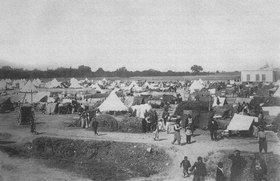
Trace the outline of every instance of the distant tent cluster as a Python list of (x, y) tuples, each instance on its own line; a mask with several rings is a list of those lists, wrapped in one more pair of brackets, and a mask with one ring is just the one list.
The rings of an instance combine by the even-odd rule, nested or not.
[[(47, 113), (52, 113), (57, 109), (68, 109), (72, 104), (79, 105), (83, 107), (93, 107), (103, 112), (130, 112), (137, 117), (144, 118), (144, 113), (149, 111), (153, 108), (160, 109), (171, 104), (178, 105), (176, 109), (174, 110), (176, 114), (185, 116), (185, 112), (190, 112), (195, 121), (195, 126), (202, 128), (207, 128), (207, 123), (212, 117), (219, 120), (228, 130), (237, 130), (248, 129), (248, 126), (257, 121), (257, 116), (260, 109), (272, 116), (277, 116), (279, 113), (279, 106), (277, 102), (280, 98), (280, 85), (279, 81), (273, 85), (261, 84), (263, 85), (244, 84), (234, 81), (224, 82), (196, 80), (190, 81), (154, 81), (120, 80), (111, 80), (103, 79), (99, 80), (79, 79), (73, 78), (66, 80), (58, 80), (55, 78), (48, 81), (43, 81), (39, 79), (27, 80), (23, 79), (19, 80), (14, 80), (4, 79), (0, 80), (0, 90), (3, 97), (8, 90), (13, 93), (7, 96), (12, 103), (20, 102), (33, 103), (44, 105)], [(247, 107), (246, 114), (242, 115), (236, 113), (245, 113), (244, 107)], [(271, 98), (267, 99), (268, 92), (271, 94)], [(242, 124), (237, 122), (243, 120)], [(64, 111), (68, 113), (73, 111)], [(242, 108), (240, 112), (240, 105)]]

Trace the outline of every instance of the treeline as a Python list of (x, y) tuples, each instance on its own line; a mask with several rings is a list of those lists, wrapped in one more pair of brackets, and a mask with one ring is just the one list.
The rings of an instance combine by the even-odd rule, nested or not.
[(13, 79), (28, 78), (26, 79), (39, 78), (57, 78), (80, 77), (124, 77), (147, 76), (177, 76), (198, 75), (202, 75), (215, 74), (208, 72), (202, 72), (202, 69), (190, 72), (186, 71), (187, 72), (175, 72), (170, 70), (165, 72), (163, 72), (151, 69), (142, 71), (128, 71), (124, 66), (114, 71), (106, 71), (101, 68), (93, 72), (89, 66), (82, 65), (77, 68), (65, 68), (61, 67), (56, 69), (38, 70), (39, 69), (30, 70), (13, 68), (9, 66), (5, 66), (1, 67), (0, 72), (0, 78), (3, 79), (8, 78)]

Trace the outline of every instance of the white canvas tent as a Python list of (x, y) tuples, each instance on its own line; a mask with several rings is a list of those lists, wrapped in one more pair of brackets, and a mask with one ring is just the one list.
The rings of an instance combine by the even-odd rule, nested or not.
[(189, 88), (189, 89), (191, 93), (195, 92), (195, 90), (200, 90), (204, 88), (205, 86), (204, 82), (200, 79), (198, 80), (194, 80), (194, 81)]
[(250, 128), (253, 122), (258, 122), (258, 118), (256, 117), (249, 116), (245, 115), (235, 114), (234, 115), (227, 128), (227, 130), (234, 131), (248, 131)]
[(26, 82), (25, 83), (22, 79), (20, 80), (14, 80), (12, 84), (13, 87), (16, 88), (22, 89), (24, 86)]
[(91, 82), (87, 79), (89, 78), (85, 78), (83, 81), (83, 82), (87, 83)]
[(23, 96), (23, 101), (26, 101), (27, 102), (26, 96), (29, 96), (29, 92), (30, 94), (30, 103), (33, 103), (34, 102), (33, 97), (34, 97), (33, 94), (37, 92), (38, 92), (35, 86), (34, 86), (30, 80), (29, 80), (20, 91), (20, 93), (25, 93), (24, 98)]
[(34, 79), (32, 82), (34, 86), (39, 87), (41, 84), (42, 83), (40, 79), (36, 78), (38, 79)]
[(135, 82), (137, 81), (132, 81), (130, 85), (129, 84), (129, 88), (131, 88), (139, 85)]
[(69, 88), (82, 88), (82, 87), (77, 79), (73, 78), (70, 79), (70, 84), (71, 84)]
[(0, 83), (0, 90), (5, 90), (7, 85), (6, 81), (5, 80), (1, 80)]
[(57, 79), (53, 79), (52, 81), (48, 82), (47, 82), (45, 87), (48, 88), (57, 88), (61, 87), (61, 82), (58, 82)]
[(97, 83), (93, 84), (89, 87), (96, 90), (97, 91), (102, 92), (102, 90), (98, 84)]
[[(50, 92), (37, 92), (39, 93), (35, 93), (31, 95), (32, 94), (26, 94), (25, 97), (25, 102), (32, 103), (36, 103), (40, 102), (40, 100), (47, 96), (48, 97), (50, 96)], [(21, 100), (24, 98), (22, 97), (20, 100)]]
[(20, 91), (20, 92), (25, 93), (33, 93), (37, 92), (37, 90), (35, 86), (34, 86), (30, 80), (23, 86), (23, 87)]
[(99, 110), (102, 112), (115, 111), (127, 111), (128, 109), (124, 104), (119, 98), (113, 90), (103, 103), (99, 106)]
[(148, 88), (149, 89), (150, 88), (150, 84), (147, 82), (145, 82), (142, 87), (145, 89)]
[(142, 105), (137, 105), (131, 106), (132, 110), (135, 111), (136, 109), (136, 117), (143, 118), (145, 117), (145, 113), (146, 111), (150, 111), (152, 109), (151, 105), (147, 104), (140, 104)]

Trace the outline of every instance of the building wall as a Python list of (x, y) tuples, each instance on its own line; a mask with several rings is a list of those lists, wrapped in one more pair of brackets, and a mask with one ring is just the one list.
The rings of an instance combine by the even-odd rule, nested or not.
[[(274, 80), (273, 74), (273, 70), (243, 70), (245, 71), (241, 71), (241, 81), (243, 82), (273, 82)], [(265, 81), (262, 80), (262, 75), (265, 75)], [(250, 76), (250, 80), (248, 81), (248, 75)], [(259, 80), (257, 80), (257, 75), (259, 75)]]

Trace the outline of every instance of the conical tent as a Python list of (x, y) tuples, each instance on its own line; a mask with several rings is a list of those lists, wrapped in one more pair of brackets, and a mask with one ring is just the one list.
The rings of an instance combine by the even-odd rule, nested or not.
[(20, 92), (25, 93), (32, 93), (37, 92), (37, 90), (35, 86), (34, 86), (30, 80), (29, 80), (20, 91)]
[(61, 82), (58, 82), (57, 79), (54, 78), (54, 79), (46, 84), (46, 87), (49, 88), (56, 88), (61, 87)]
[(113, 90), (103, 103), (99, 106), (99, 110), (102, 112), (115, 111), (127, 111), (128, 109), (123, 102), (119, 99), (114, 91)]
[(73, 78), (70, 79), (70, 85), (71, 83), (70, 88), (82, 88), (82, 87), (77, 79)]
[(195, 80), (191, 85), (189, 89), (191, 93), (195, 92), (195, 90), (200, 90), (204, 88), (205, 86), (202, 80), (201, 79), (199, 80)]
[(97, 90), (95, 91), (100, 91), (101, 93), (102, 90), (98, 84), (96, 83), (97, 84), (93, 84), (89, 87), (91, 88)]
[(150, 84), (147, 82), (146, 81), (142, 87), (145, 88), (150, 88)]
[(11, 83), (13, 81), (10, 79), (5, 79), (6, 83)]
[(0, 83), (0, 90), (5, 90), (7, 85), (6, 81), (5, 80), (1, 80)]
[(23, 102), (24, 100), (27, 101), (26, 99), (26, 95), (29, 93), (31, 94), (30, 97), (30, 101), (32, 104), (33, 100), (33, 94), (36, 92), (38, 92), (36, 88), (32, 83), (30, 80), (23, 86), (23, 87), (20, 91), (20, 93), (25, 93), (24, 97), (23, 98)]
[(139, 85), (134, 81), (133, 80), (129, 86), (131, 88)]
[(82, 81), (86, 83), (91, 82), (87, 79), (89, 78), (86, 78)]

